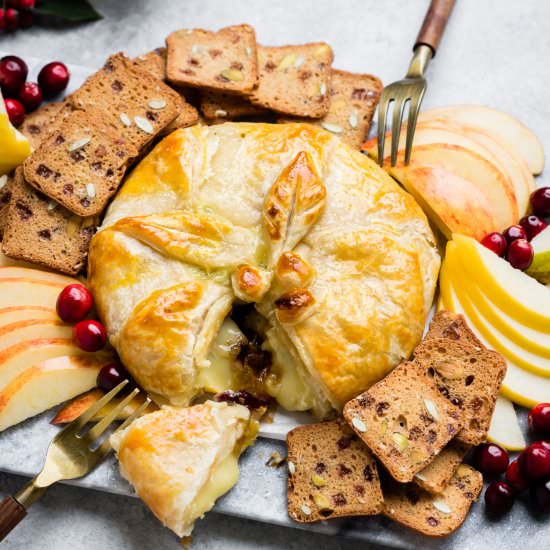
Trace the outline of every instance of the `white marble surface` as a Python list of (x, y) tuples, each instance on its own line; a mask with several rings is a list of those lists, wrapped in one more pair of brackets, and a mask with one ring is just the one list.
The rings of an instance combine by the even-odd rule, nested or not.
[[(252, 0), (171, 0), (103, 0), (93, 2), (105, 16), (104, 20), (89, 25), (58, 29), (35, 28), (12, 35), (0, 35), (0, 50), (94, 67), (99, 65), (109, 53), (120, 50), (137, 55), (161, 44), (165, 35), (173, 29), (189, 26), (212, 28), (245, 21), (255, 26), (260, 41), (267, 44), (298, 43), (311, 40), (327, 40), (335, 50), (337, 68), (371, 72), (388, 83), (404, 74), (410, 55), (410, 49), (428, 3), (424, 0)], [(550, 85), (550, 32), (550, 2), (541, 0), (459, 0), (441, 47), (429, 73), (429, 88), (424, 105), (439, 105), (455, 103), (486, 103), (516, 115), (536, 132), (550, 152), (550, 105), (547, 98)], [(161, 527), (139, 501), (121, 496), (107, 495), (72, 487), (54, 487), (32, 510), (25, 523), (4, 542), (5, 548), (52, 550), (71, 548), (86, 549), (181, 548), (171, 533)], [(193, 548), (315, 548), (370, 548), (365, 544), (212, 514), (197, 525)], [(0, 478), (0, 492), (13, 492), (24, 479), (3, 474)], [(522, 545), (526, 549), (534, 548), (527, 537)]]

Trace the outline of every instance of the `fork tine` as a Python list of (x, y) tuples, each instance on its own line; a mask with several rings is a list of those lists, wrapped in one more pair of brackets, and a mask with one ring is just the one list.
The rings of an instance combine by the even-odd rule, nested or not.
[(79, 416), (62, 429), (56, 436), (54, 440), (58, 439), (67, 432), (72, 431), (78, 431), (85, 426), (88, 421), (92, 419), (95, 414), (115, 396), (125, 387), (129, 380), (124, 380), (95, 403), (87, 409)]
[(384, 161), (385, 132), (386, 130), (386, 118), (390, 103), (393, 99), (385, 97), (383, 92), (378, 108), (378, 125), (377, 129), (378, 135), (377, 141), (378, 149), (378, 162), (381, 167)]
[(139, 388), (134, 388), (131, 393), (127, 396), (108, 414), (90, 429), (85, 435), (88, 439), (91, 442), (98, 438), (105, 430), (116, 418), (119, 413), (123, 410), (125, 406), (129, 404), (139, 392)]
[[(139, 408), (134, 411), (113, 433), (115, 433), (125, 428), (132, 422), (141, 415), (141, 414), (151, 402), (151, 398), (147, 397), (144, 403), (141, 404)], [(110, 442), (108, 437), (95, 451), (105, 455), (111, 448)]]
[(410, 98), (406, 98), (400, 102), (395, 101), (394, 104), (392, 120), (392, 130), (391, 153), (391, 166), (395, 166), (398, 154), (400, 137), (403, 114), (406, 104)]
[(405, 154), (405, 164), (408, 165), (410, 161), (415, 131), (420, 107), (425, 91), (425, 87), (423, 87), (418, 95), (412, 99), (410, 103), (407, 124), (407, 130)]

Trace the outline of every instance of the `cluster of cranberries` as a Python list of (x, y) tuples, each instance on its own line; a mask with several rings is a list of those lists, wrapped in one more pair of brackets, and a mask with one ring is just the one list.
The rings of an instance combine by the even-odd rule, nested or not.
[(52, 98), (64, 90), (68, 85), (70, 74), (66, 66), (60, 62), (50, 62), (39, 71), (38, 82), (27, 81), (28, 71), (27, 64), (17, 56), (10, 55), (0, 58), (0, 85), (7, 113), (11, 123), (17, 127), (23, 122), (26, 114), (38, 108), (44, 98)]
[(550, 187), (544, 187), (538, 189), (531, 194), (530, 201), (533, 213), (522, 218), (518, 225), (512, 225), (502, 233), (494, 232), (485, 236), (480, 243), (501, 257), (506, 257), (512, 267), (522, 270), (527, 270), (533, 260), (533, 248), (529, 241), (549, 225), (545, 219), (550, 217)]
[(35, 0), (8, 0), (5, 3), (5, 9), (0, 8), (0, 31), (14, 31), (20, 28), (23, 29), (31, 27), (34, 22), (34, 16), (32, 10), (38, 2)]
[[(509, 462), (508, 452), (495, 443), (486, 443), (479, 446), (475, 449), (473, 459), (475, 467), (485, 475), (492, 476), (505, 474), (505, 481), (493, 481), (487, 488), (485, 494), (485, 502), (488, 512), (494, 515), (502, 515), (510, 510), (517, 496), (530, 488), (532, 498), (539, 510), (544, 513), (550, 513), (550, 441), (540, 440), (530, 445), (521, 452), (517, 459)], [(550, 403), (541, 403), (530, 411), (528, 419), (531, 430), (537, 435), (550, 436)]]
[[(56, 305), (57, 313), (62, 320), (68, 323), (74, 324), (73, 331), (73, 338), (77, 346), (88, 352), (96, 352), (105, 347), (107, 341), (106, 330), (100, 322), (92, 319), (86, 319), (93, 307), (93, 297), (87, 288), (80, 284), (71, 284), (64, 288), (59, 295)], [(103, 366), (98, 375), (97, 384), (101, 389), (108, 391), (112, 389), (122, 381), (130, 377), (122, 365), (115, 363)]]

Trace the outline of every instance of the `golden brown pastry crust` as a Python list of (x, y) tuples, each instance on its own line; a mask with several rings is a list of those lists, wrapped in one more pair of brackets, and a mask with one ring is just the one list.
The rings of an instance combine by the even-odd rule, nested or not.
[[(121, 353), (129, 369), (148, 390), (157, 392), (178, 403), (201, 389), (188, 385), (236, 295), (254, 302), (278, 336), (270, 340), (290, 347), (289, 356), (316, 396), (315, 410), (322, 415), (332, 406), (336, 408), (374, 383), (409, 355), (419, 340), (431, 304), (440, 261), (428, 223), (418, 204), (373, 162), (323, 130), (304, 124), (277, 125), (245, 123), (228, 123), (209, 127), (194, 127), (176, 131), (162, 141), (133, 171), (109, 209), (101, 230), (94, 238), (90, 253), (90, 280), (100, 315), (108, 328), (110, 340)], [(161, 319), (151, 326), (137, 312), (154, 292), (159, 299), (178, 285), (193, 283), (208, 286), (205, 296), (214, 295), (169, 327)], [(150, 354), (151, 341), (170, 350), (169, 369), (163, 355)], [(244, 284), (238, 272), (244, 266), (258, 276)], [(148, 356), (147, 368), (139, 356)], [(179, 386), (175, 395), (166, 390)], [(217, 305), (208, 314), (208, 303)], [(272, 281), (266, 294), (266, 281)]]

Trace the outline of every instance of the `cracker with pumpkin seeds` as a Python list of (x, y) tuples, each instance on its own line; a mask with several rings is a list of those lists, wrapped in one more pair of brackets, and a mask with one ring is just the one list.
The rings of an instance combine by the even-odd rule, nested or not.
[(167, 85), (147, 72), (134, 66), (131, 61), (122, 52), (109, 57), (103, 68), (88, 78), (81, 87), (68, 97), (68, 101), (76, 108), (100, 114), (104, 121), (112, 125), (122, 137), (139, 151), (176, 118), (180, 112), (181, 96)]
[(81, 216), (92, 216), (100, 213), (110, 198), (118, 189), (129, 163), (138, 153), (131, 144), (125, 142), (113, 128), (103, 122), (100, 114), (92, 114), (85, 111), (75, 110), (66, 117), (55, 131), (49, 134), (40, 145), (24, 162), (24, 177), (29, 184), (58, 202), (74, 213)]
[(367, 74), (357, 74), (335, 69), (331, 70), (330, 102), (328, 112), (323, 118), (317, 119), (282, 117), (277, 120), (282, 123), (291, 122), (307, 122), (321, 127), (335, 134), (350, 146), (359, 149), (368, 134), (373, 116), (383, 87), (381, 82), (377, 77)]
[(206, 91), (202, 95), (200, 106), (200, 110), (204, 117), (211, 121), (216, 120), (230, 120), (252, 116), (262, 116), (271, 112), (267, 109), (256, 106), (249, 102), (246, 97), (220, 92)]
[(422, 488), (431, 493), (438, 493), (442, 492), (452, 477), (457, 468), (462, 462), (470, 447), (470, 446), (455, 439), (453, 439), (437, 456), (429, 465), (415, 475), (414, 482)]
[(326, 115), (329, 109), (331, 80), (331, 66), (333, 59), (333, 52), (330, 46), (323, 42), (292, 46), (272, 47), (258, 46), (259, 84), (250, 96), (250, 100), (253, 104), (286, 114), (302, 117), (320, 118)]
[(70, 275), (76, 275), (84, 268), (91, 239), (95, 232), (99, 221), (98, 217), (81, 218), (39, 192), (24, 181), (23, 170), (20, 166), (15, 173), (12, 191), (12, 197), (7, 214), (5, 234), (2, 244), (2, 252), (10, 257), (31, 262)]
[(322, 423), (301, 426), (290, 431), (287, 436), (288, 454), (287, 460), (288, 472), (288, 512), (290, 517), (299, 522), (306, 523), (337, 517), (360, 515), (372, 515), (382, 512), (382, 496), (375, 459), (366, 446), (341, 419)]
[(415, 475), (432, 462), (445, 446), (458, 432), (462, 426), (462, 411), (443, 396), (421, 366), (411, 362), (405, 362), (397, 367), (387, 376), (368, 390), (346, 404), (343, 413), (347, 422), (362, 439), (395, 479), (401, 482), (411, 482)]
[(184, 29), (173, 32), (166, 38), (167, 52), (167, 80), (172, 84), (179, 86), (190, 86), (241, 94), (247, 94), (255, 87), (258, 78), (256, 37), (254, 29), (248, 25), (243, 24), (223, 28), (217, 31), (209, 31), (201, 29)]
[(448, 484), (440, 494), (434, 495), (412, 484), (401, 484), (389, 479), (383, 480), (384, 507), (383, 514), (395, 521), (412, 529), (429, 536), (440, 537), (448, 536), (459, 528), (464, 521), (473, 502), (477, 501), (483, 486), (483, 479), (481, 474), (469, 466), (462, 464), (457, 469)]

